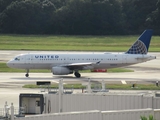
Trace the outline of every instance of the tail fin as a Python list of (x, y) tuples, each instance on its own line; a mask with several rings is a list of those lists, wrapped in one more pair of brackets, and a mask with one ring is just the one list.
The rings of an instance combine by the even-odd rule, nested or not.
[(152, 36), (153, 30), (152, 30), (148, 29), (150, 30), (145, 30), (138, 39), (131, 47), (126, 53), (127, 54), (147, 54), (150, 43), (151, 38)]

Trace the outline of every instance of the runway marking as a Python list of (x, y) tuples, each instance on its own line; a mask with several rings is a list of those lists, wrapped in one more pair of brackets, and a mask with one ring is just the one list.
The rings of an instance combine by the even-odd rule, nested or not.
[(122, 84), (127, 84), (125, 80), (121, 80)]

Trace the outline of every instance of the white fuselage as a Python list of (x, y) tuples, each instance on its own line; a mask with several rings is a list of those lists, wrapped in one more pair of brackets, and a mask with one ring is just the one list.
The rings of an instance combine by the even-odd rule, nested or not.
[(52, 67), (59, 66), (63, 66), (68, 64), (79, 63), (95, 63), (99, 62), (99, 64), (94, 64), (81, 68), (84, 69), (104, 69), (120, 67), (134, 64), (139, 63), (145, 62), (157, 58), (154, 56), (138, 54), (124, 54), (126, 53), (116, 54), (105, 53), (97, 54), (74, 54), (43, 54), (37, 53), (39, 54), (22, 54), (17, 56), (13, 59), (8, 62), (7, 64), (9, 67), (23, 69), (52, 69)]

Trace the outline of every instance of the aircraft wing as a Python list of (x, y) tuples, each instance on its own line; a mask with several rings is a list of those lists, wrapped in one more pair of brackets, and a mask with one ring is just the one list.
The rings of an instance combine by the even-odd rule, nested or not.
[(100, 61), (95, 63), (94, 62), (82, 63), (74, 63), (62, 65), (61, 66), (69, 68), (71, 70), (78, 70), (89, 69), (93, 69), (94, 65), (98, 64), (97, 65), (101, 62)]

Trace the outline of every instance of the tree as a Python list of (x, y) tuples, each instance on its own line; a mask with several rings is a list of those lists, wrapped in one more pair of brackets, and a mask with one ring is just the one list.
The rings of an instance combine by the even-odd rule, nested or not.
[(122, 12), (123, 12), (126, 25), (125, 27), (126, 31), (130, 30), (130, 33), (134, 33), (139, 32), (147, 28), (149, 26), (145, 26), (146, 19), (149, 14), (154, 10), (155, 10), (157, 0), (151, 0), (153, 1), (147, 0), (122, 0)]
[(28, 34), (39, 33), (44, 33), (44, 29), (45, 30), (48, 23), (48, 19), (49, 20), (51, 19), (47, 17), (53, 16), (52, 15), (52, 14), (55, 9), (54, 5), (48, 0), (44, 0), (40, 2), (39, 0), (24, 0), (20, 1), (16, 1), (11, 3), (0, 15), (0, 26), (3, 32), (6, 33), (19, 33)]
[(95, 1), (87, 0), (71, 0), (66, 4), (68, 5), (64, 6), (56, 11), (56, 18), (54, 22), (53, 23), (53, 27), (51, 28), (56, 28), (56, 30), (54, 29), (53, 31), (58, 31), (55, 33), (66, 34), (90, 34), (94, 35), (111, 34), (115, 34), (115, 33), (119, 34), (122, 30), (121, 20), (122, 20), (121, 12), (121, 8), (119, 2), (115, 0), (109, 0), (111, 1), (105, 0), (93, 0)]
[(148, 16), (146, 20), (147, 23), (145, 24), (147, 25), (154, 29), (155, 32), (154, 33), (158, 35), (160, 35), (159, 28), (160, 30), (160, 21), (159, 23), (160, 19), (160, 0), (158, 0), (157, 4), (156, 5), (156, 10), (155, 10), (150, 14)]
[(13, 2), (18, 1), (16, 0), (0, 0), (0, 13), (4, 11), (2, 10), (5, 10), (7, 6), (8, 6)]
[(107, 35), (105, 34), (113, 35), (117, 35), (126, 33), (127, 34), (136, 34), (143, 30), (147, 28), (152, 28), (156, 30), (159, 35), (160, 17), (160, 0), (151, 0), (153, 1), (147, 0), (0, 0), (0, 33), (7, 33), (30, 34), (57, 34), (90, 35)]

